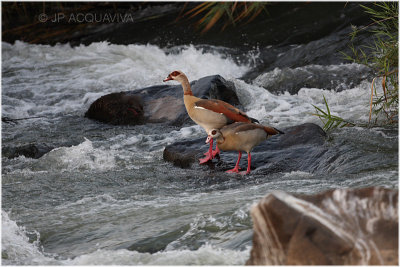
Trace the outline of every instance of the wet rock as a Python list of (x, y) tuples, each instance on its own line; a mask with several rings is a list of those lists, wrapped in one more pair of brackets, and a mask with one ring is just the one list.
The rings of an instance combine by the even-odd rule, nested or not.
[(101, 97), (92, 103), (88, 110), (85, 114), (85, 117), (107, 123), (119, 125), (124, 125), (129, 124), (133, 125), (142, 123), (144, 119), (143, 116), (144, 113), (142, 100), (140, 96), (134, 95), (130, 95), (124, 92), (118, 93), (112, 93)]
[[(148, 122), (158, 123), (165, 122), (175, 126), (190, 125), (194, 124), (194, 123), (187, 114), (183, 101), (183, 93), (181, 85), (169, 85), (173, 82), (169, 84), (149, 87), (131, 92), (142, 97), (144, 103), (145, 117)], [(194, 95), (200, 98), (209, 99), (217, 99), (225, 101), (233, 105), (240, 107), (240, 103), (236, 94), (234, 84), (225, 80), (224, 78), (219, 75), (214, 75), (201, 78), (190, 83)]]
[[(280, 129), (286, 134), (276, 135), (271, 137), (253, 149), (251, 167), (257, 173), (271, 173), (285, 171), (303, 171), (312, 172), (318, 167), (319, 159), (327, 150), (324, 146), (326, 134), (318, 125), (310, 123), (306, 123), (301, 125)], [(171, 162), (175, 165), (184, 168), (191, 166), (191, 164), (197, 162), (201, 158), (208, 147), (205, 143), (206, 136), (203, 138), (178, 142), (166, 146), (163, 155), (164, 160)], [(218, 171), (223, 171), (233, 168), (238, 156), (236, 152), (223, 151), (218, 160), (214, 160), (208, 165)], [(241, 163), (242, 168), (247, 166), (247, 156), (243, 156)]]
[[(356, 85), (363, 79), (357, 75), (372, 77), (372, 72), (365, 67), (360, 67), (364, 70), (353, 70), (346, 73), (345, 64), (351, 63), (344, 58), (341, 52), (351, 55), (352, 51), (349, 46), (349, 36), (354, 29), (349, 25), (339, 31), (335, 31), (324, 37), (304, 44), (260, 48), (260, 52), (258, 59), (260, 63), (241, 78), (250, 83), (255, 79), (261, 79), (261, 86), (265, 86), (270, 87), (271, 92), (283, 92), (287, 90), (292, 93), (297, 93), (299, 86), (303, 87), (335, 89), (340, 89)], [(365, 31), (356, 37), (353, 41), (354, 47), (373, 45), (370, 32)], [(267, 81), (262, 80), (270, 77), (278, 80), (270, 82), (276, 83), (283, 80), (278, 84), (284, 88), (269, 86)], [(329, 84), (331, 80), (324, 80), (324, 78), (329, 79), (336, 73), (334, 80), (339, 79), (343, 81), (340, 83)], [(332, 69), (335, 65), (339, 65), (343, 63), (342, 68), (338, 70)], [(299, 79), (299, 81), (294, 81), (290, 78)], [(370, 51), (366, 47), (367, 55)], [(312, 75), (318, 75), (318, 77), (312, 77)], [(340, 76), (345, 74), (345, 78)], [(283, 81), (284, 79), (288, 84)]]
[(63, 147), (69, 147), (78, 145), (81, 142), (74, 140), (68, 140), (63, 142), (54, 142), (50, 141), (47, 143), (30, 143), (20, 144), (13, 146), (6, 146), (8, 145), (2, 147), (2, 156), (10, 159), (15, 158), (21, 156), (28, 158), (32, 158), (36, 159), (40, 158), (47, 153), (56, 148)]
[(360, 189), (337, 189), (310, 196), (298, 195), (294, 196), (283, 192), (274, 192), (267, 195), (250, 211), (254, 224), (253, 245), (247, 265), (366, 265), (398, 265), (398, 190), (371, 187)]
[(254, 80), (254, 84), (263, 87), (271, 92), (283, 92), (287, 91), (292, 94), (297, 94), (301, 88), (323, 88), (326, 90), (331, 90), (340, 91), (357, 86), (364, 80), (370, 77), (372, 73), (371, 69), (363, 65), (349, 64), (340, 66), (334, 65), (330, 66), (316, 65), (309, 65), (292, 69), (285, 67), (282, 69), (277, 68), (272, 71), (263, 74), (259, 76)]
[[(94, 119), (104, 122), (114, 124), (133, 124), (149, 122), (152, 123), (166, 123), (176, 126), (189, 125), (194, 123), (187, 114), (183, 101), (183, 93), (181, 85), (174, 85), (172, 82), (169, 84), (154, 86), (133, 91), (109, 94), (98, 99), (91, 105), (85, 116)], [(195, 96), (202, 98), (210, 98), (223, 100), (233, 105), (240, 107), (240, 103), (236, 94), (234, 84), (227, 81), (219, 75), (215, 75), (202, 78), (191, 83), (192, 90)], [(138, 113), (135, 114), (132, 109)]]
[(135, 251), (143, 253), (154, 253), (165, 250), (167, 246), (183, 235), (189, 230), (189, 226), (184, 226), (175, 230), (166, 232), (159, 233), (154, 236), (147, 238), (141, 239), (128, 247), (122, 246), (117, 247), (120, 248), (127, 249), (131, 251)]
[(196, 162), (196, 159), (200, 158), (206, 150), (206, 146), (203, 145), (205, 140), (203, 137), (199, 139), (177, 142), (167, 146), (166, 147), (163, 152), (163, 158), (165, 161), (172, 162), (176, 166), (180, 166), (178, 167), (185, 168), (190, 167), (192, 163)]
[(13, 158), (21, 156), (24, 156), (28, 158), (32, 158), (37, 159), (41, 157), (45, 154), (55, 148), (46, 144), (25, 144), (25, 145), (14, 147), (3, 147), (2, 150), (2, 155), (8, 158)]

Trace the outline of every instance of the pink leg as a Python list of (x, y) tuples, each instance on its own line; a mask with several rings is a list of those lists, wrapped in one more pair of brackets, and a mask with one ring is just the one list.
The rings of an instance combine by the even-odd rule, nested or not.
[(212, 146), (213, 148), (213, 139), (211, 138), (209, 142), (210, 143), (209, 150), (208, 152), (203, 155), (206, 155), (206, 157), (199, 159), (200, 164), (203, 164), (213, 159)]
[[(216, 155), (220, 154), (220, 149), (219, 151), (218, 145), (216, 145), (216, 149), (212, 151), (212, 153), (213, 157), (211, 158), (215, 158)], [(207, 156), (211, 153), (208, 151), (205, 153), (203, 154), (206, 156)]]
[(208, 137), (206, 141), (206, 143), (209, 143), (210, 145), (210, 147), (208, 151), (203, 154), (203, 155), (208, 156), (210, 155), (210, 148), (212, 152), (213, 143), (213, 139), (209, 137)]
[(238, 155), (238, 159), (234, 168), (225, 172), (229, 173), (238, 173), (240, 168), (239, 169), (239, 164), (242, 154), (242, 152), (241, 151), (237, 152), (239, 153)]
[(216, 149), (211, 153), (213, 153), (213, 157), (214, 157), (219, 154), (220, 154), (220, 151), (218, 147), (218, 144), (216, 144)]
[(248, 166), (246, 171), (240, 172), (240, 174), (245, 175), (250, 173), (251, 159), (251, 155), (252, 154), (248, 153)]

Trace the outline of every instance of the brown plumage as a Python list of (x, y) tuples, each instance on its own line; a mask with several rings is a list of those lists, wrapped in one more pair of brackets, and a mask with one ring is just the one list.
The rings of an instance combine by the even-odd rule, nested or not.
[[(203, 128), (207, 133), (213, 129), (219, 129), (234, 122), (240, 122), (251, 123), (253, 119), (249, 118), (244, 112), (229, 104), (221, 100), (209, 99), (203, 99), (193, 96), (188, 79), (185, 74), (180, 71), (172, 71), (164, 81), (175, 80), (181, 83), (184, 93), (184, 103), (189, 116), (192, 120)], [(200, 164), (204, 163), (214, 158), (219, 152), (218, 144), (216, 147), (216, 151), (212, 151), (213, 143), (211, 139), (209, 151), (205, 155), (207, 157), (200, 159)]]
[(269, 136), (278, 134), (279, 133), (283, 134), (284, 133), (272, 127), (251, 123), (237, 122), (226, 126), (220, 129), (213, 129), (209, 131), (207, 140), (206, 142), (216, 139), (219, 148), (224, 151), (238, 151), (239, 154), (237, 162), (234, 169), (227, 171), (231, 173), (234, 172), (239, 173), (239, 164), (241, 157), (242, 151), (247, 152), (248, 156), (248, 166), (246, 171), (241, 174), (246, 174), (250, 173), (251, 157), (251, 150), (257, 145), (263, 141), (265, 141)]
[(223, 101), (214, 99), (202, 99), (195, 102), (195, 107), (202, 107), (208, 110), (210, 110), (219, 114), (223, 114), (226, 117), (232, 122), (230, 123), (237, 122), (251, 122), (251, 120), (246, 114), (235, 107)]

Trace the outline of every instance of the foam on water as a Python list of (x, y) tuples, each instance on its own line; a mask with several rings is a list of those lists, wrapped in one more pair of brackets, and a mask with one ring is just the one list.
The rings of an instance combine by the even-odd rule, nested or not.
[[(171, 206), (184, 208), (190, 205), (195, 205), (203, 201), (207, 202), (206, 205), (218, 202), (220, 203), (225, 202), (225, 199), (230, 199), (235, 195), (237, 200), (245, 203), (255, 197), (249, 196), (239, 189), (236, 190), (221, 191), (206, 193), (201, 192), (197, 193), (191, 193), (183, 192), (174, 196), (162, 195), (158, 196), (142, 195), (139, 194), (131, 196), (130, 199), (117, 199), (109, 194), (105, 194), (94, 196), (88, 196), (72, 202), (66, 202), (55, 208), (58, 210), (68, 211), (69, 210), (84, 210), (85, 214), (94, 213), (101, 211), (106, 211), (111, 205), (115, 212), (125, 213), (129, 210), (148, 209), (171, 207)], [(246, 217), (243, 213), (248, 211), (248, 206), (246, 205), (237, 209), (232, 217), (227, 216), (227, 220), (236, 220), (237, 218), (242, 219)], [(203, 225), (208, 220), (208, 216), (204, 217), (199, 209), (197, 218), (193, 218), (193, 226), (197, 225), (201, 220)], [(261, 197), (264, 194), (260, 194)]]
[(363, 65), (354, 63), (350, 64), (345, 64), (322, 66), (324, 65), (308, 65), (296, 68), (276, 68), (272, 71), (267, 72), (260, 75), (253, 81), (253, 85), (261, 86), (270, 91), (279, 92), (289, 91), (290, 92), (295, 92), (305, 85), (309, 88), (317, 88), (337, 90), (345, 90), (353, 87), (369, 77), (371, 70), (367, 67)]
[[(162, 79), (172, 70), (179, 69), (185, 72), (191, 80), (214, 74), (219, 74), (235, 83), (238, 95), (248, 114), (264, 123), (269, 123), (279, 126), (289, 126), (306, 122), (320, 123), (319, 119), (311, 114), (315, 112), (314, 105), (325, 110), (323, 96), (327, 98), (332, 114), (353, 121), (367, 121), (369, 114), (370, 81), (364, 80), (359, 84), (348, 83), (353, 87), (339, 92), (322, 88), (301, 88), (295, 95), (288, 92), (277, 95), (261, 87), (277, 83), (276, 70), (261, 74), (252, 85), (238, 79), (251, 68), (247, 65), (238, 65), (230, 58), (217, 52), (206, 52), (202, 49), (191, 46), (184, 46), (172, 54), (154, 45), (115, 45), (104, 42), (84, 46), (72, 47), (68, 44), (52, 46), (42, 45), (32, 45), (17, 41), (14, 45), (3, 43), (3, 115), (13, 117), (21, 117), (74, 112), (83, 113), (94, 100), (106, 93), (132, 90), (162, 83)], [(311, 65), (314, 72), (323, 71), (332, 72), (353, 70), (360, 74), (366, 69), (357, 64), (342, 64), (324, 67)]]
[[(226, 202), (221, 199), (230, 199), (229, 195), (235, 193), (228, 191), (219, 193), (215, 192), (207, 200), (210, 204), (198, 205), (200, 200), (205, 197), (206, 193), (191, 194), (183, 193), (178, 197), (168, 197), (162, 196), (152, 199), (147, 196), (134, 196), (132, 200), (119, 200), (108, 194), (82, 198), (78, 201), (66, 203), (55, 208), (41, 218), (46, 218), (44, 224), (51, 224), (53, 231), (60, 232), (52, 234), (63, 238), (60, 242), (83, 235), (76, 232), (84, 231), (88, 236), (75, 242), (74, 247), (79, 246), (74, 256), (68, 259), (60, 253), (60, 255), (43, 252), (37, 237), (37, 242), (30, 243), (24, 228), (16, 225), (16, 223), (3, 214), (3, 261), (12, 264), (57, 264), (76, 265), (115, 264), (184, 265), (190, 264), (199, 265), (243, 265), (248, 258), (250, 249), (248, 246), (238, 249), (227, 248), (223, 243), (230, 243), (226, 236), (238, 235), (240, 230), (247, 229), (249, 225), (248, 211), (251, 204), (240, 206), (230, 203), (220, 203), (213, 208), (219, 210), (219, 214), (215, 215), (208, 214), (208, 206), (213, 202)], [(149, 223), (149, 219), (158, 221), (153, 224), (173, 231), (177, 226), (171, 225), (165, 226), (157, 222), (165, 216), (170, 216), (163, 213), (176, 212), (176, 209), (181, 210), (181, 219), (185, 218), (190, 225), (183, 236), (178, 236), (163, 250), (153, 254), (123, 249), (115, 248), (122, 241), (131, 243), (140, 240), (138, 231), (143, 231), (132, 227), (132, 222), (143, 224)], [(107, 231), (108, 236), (93, 238), (92, 236), (103, 230)], [(220, 209), (227, 204), (235, 209), (228, 213)], [(193, 240), (201, 239), (200, 245), (194, 247), (190, 245)], [(149, 210), (157, 210), (160, 216), (149, 215)], [(184, 216), (190, 209), (193, 214), (193, 218)], [(204, 240), (204, 235), (209, 236), (210, 242)], [(100, 214), (102, 223), (97, 223)], [(4, 261), (4, 255), (7, 255), (7, 261)]]
[(17, 41), (14, 45), (2, 42), (3, 92), (3, 115), (13, 117), (23, 117), (37, 115), (46, 115), (60, 113), (67, 113), (79, 111), (84, 112), (92, 102), (102, 95), (113, 92), (133, 90), (149, 86), (161, 84), (163, 79), (172, 71), (179, 69), (186, 73), (191, 81), (209, 75), (219, 74), (226, 78), (239, 77), (249, 70), (249, 66), (239, 66), (230, 58), (216, 52), (206, 52), (191, 45), (182, 47), (178, 53), (170, 53), (154, 45), (115, 45), (105, 42), (93, 43), (87, 46), (72, 47), (68, 44), (59, 44), (54, 46), (44, 45), (33, 45)]
[(308, 178), (312, 177), (312, 174), (308, 172), (298, 171), (291, 171), (293, 172), (285, 173), (284, 174), (283, 178), (296, 178), (300, 179), (304, 178)]
[(139, 133), (126, 135), (127, 134), (121, 134), (110, 139), (113, 143), (111, 146), (112, 149), (118, 149), (130, 147), (134, 147), (138, 149), (141, 147), (156, 147), (163, 150), (165, 146), (178, 140), (182, 140), (186, 138), (194, 138), (206, 135), (204, 131), (199, 125), (191, 125), (193, 126), (183, 127), (178, 130), (172, 130), (171, 132), (165, 133), (143, 134)]
[(152, 254), (122, 249), (112, 250), (100, 249), (91, 253), (81, 255), (73, 259), (61, 260), (57, 260), (54, 255), (47, 255), (41, 251), (39, 237), (33, 243), (29, 241), (28, 234), (24, 227), (18, 226), (15, 221), (11, 220), (6, 212), (2, 211), (2, 263), (13, 265), (110, 265), (243, 265), (249, 256), (250, 246), (241, 251), (235, 250), (223, 249), (207, 244), (202, 246), (196, 250), (191, 250), (183, 249), (171, 251), (163, 251)]
[(272, 93), (260, 86), (248, 84), (241, 80), (233, 79), (239, 99), (245, 105), (248, 115), (257, 119), (262, 123), (271, 124), (275, 126), (289, 126), (309, 122), (320, 124), (320, 120), (312, 114), (316, 112), (313, 104), (325, 111), (324, 95), (327, 100), (332, 114), (342, 117), (344, 119), (352, 121), (368, 121), (369, 111), (370, 90), (371, 86), (370, 82), (365, 80), (353, 88), (338, 92), (330, 90), (324, 90), (324, 88), (302, 88), (295, 94), (291, 94), (287, 92), (277, 95)]
[[(42, 224), (51, 224), (56, 235), (69, 235), (57, 249), (58, 254), (71, 258), (67, 260), (54, 257), (43, 252), (37, 237), (35, 242), (29, 241), (30, 233), (10, 219), (5, 212), (3, 216), (3, 255), (7, 255), (8, 259), (3, 259), (3, 263), (18, 264), (57, 264), (76, 265), (97, 264), (204, 265), (243, 265), (249, 256), (249, 248), (243, 249), (250, 239), (242, 236), (251, 230), (251, 222), (248, 216), (250, 205), (271, 190), (284, 188), (291, 192), (314, 193), (324, 188), (336, 187), (341, 183), (323, 176), (316, 178), (314, 174), (302, 172), (276, 174), (260, 179), (261, 183), (220, 190), (207, 184), (209, 192), (193, 191), (193, 184), (177, 193), (169, 193), (169, 187), (179, 187), (176, 181), (169, 184), (170, 177), (154, 182), (150, 176), (134, 177), (141, 183), (155, 183), (127, 195), (119, 187), (117, 192), (83, 194), (76, 198), (67, 199), (58, 206), (38, 211), (37, 217), (49, 219)], [(193, 46), (185, 46), (171, 52), (152, 45), (112, 45), (105, 42), (72, 48), (68, 45), (45, 46), (17, 42), (13, 45), (3, 43), (3, 115), (15, 118), (30, 116), (56, 116), (55, 120), (43, 120), (38, 124), (64, 123), (56, 120), (66, 113), (74, 112), (74, 116), (82, 116), (92, 102), (104, 94), (135, 89), (160, 84), (169, 72), (176, 69), (184, 71), (191, 80), (218, 73), (235, 84), (239, 98), (249, 116), (259, 119), (263, 123), (283, 127), (309, 122), (320, 124), (319, 119), (311, 114), (315, 112), (313, 105), (324, 109), (323, 94), (328, 99), (332, 113), (346, 119), (358, 121), (368, 120), (370, 83), (366, 80), (342, 92), (331, 91), (326, 88), (303, 88), (295, 94), (285, 93), (278, 95), (272, 93), (261, 86), (266, 84), (250, 84), (238, 79), (250, 68), (246, 65), (238, 65), (230, 57), (217, 52), (209, 52)], [(127, 128), (121, 127), (105, 137), (91, 136), (75, 146), (56, 148), (38, 159), (27, 159), (23, 157), (7, 160), (10, 185), (19, 173), (36, 178), (31, 172), (45, 176), (47, 171), (58, 178), (60, 172), (71, 172), (98, 178), (100, 173), (138, 169), (149, 163), (158, 168), (162, 159), (162, 151), (167, 144), (188, 138), (192, 139), (206, 135), (201, 127), (195, 125), (177, 130), (147, 133), (138, 127)], [(130, 244), (153, 237), (163, 226), (168, 233), (181, 229), (186, 229), (184, 234), (166, 244), (166, 249), (153, 254), (127, 250), (118, 246), (122, 240)], [(397, 175), (396, 171), (356, 174), (352, 179), (354, 186), (366, 185), (365, 176), (383, 180), (381, 176)], [(188, 177), (195, 172), (177, 169), (177, 176), (173, 168), (169, 175), (188, 180), (197, 178)], [(385, 131), (366, 130), (364, 134), (387, 138)], [(95, 235), (101, 232), (101, 241), (94, 239), (89, 242), (81, 238)], [(138, 236), (131, 238), (125, 234), (136, 229)], [(90, 229), (90, 223), (99, 223), (95, 229)], [(66, 256), (71, 245), (76, 249)], [(261, 80), (273, 77), (267, 73)], [(158, 186), (165, 186), (159, 195)], [(359, 68), (353, 64), (345, 69)], [(162, 211), (166, 213), (165, 218), (159, 217)], [(125, 185), (133, 182), (127, 181), (120, 179)], [(60, 221), (62, 215), (69, 220)], [(348, 178), (343, 186), (349, 186)], [(150, 228), (146, 223), (153, 220)], [(54, 134), (63, 135), (60, 130)], [(176, 219), (171, 223), (170, 216)], [(114, 250), (108, 248), (113, 244)]]
[(217, 248), (210, 245), (205, 245), (196, 250), (182, 250), (158, 252), (153, 254), (147, 253), (141, 253), (136, 251), (122, 250), (117, 250), (113, 251), (107, 250), (101, 250), (85, 255), (80, 256), (72, 260), (63, 261), (65, 264), (72, 265), (244, 265), (245, 261), (248, 259), (250, 248), (242, 251), (229, 250)]
[(7, 159), (7, 166), (3, 166), (3, 172), (10, 174), (26, 174), (56, 172), (62, 171), (63, 172), (88, 171), (102, 172), (115, 169), (137, 169), (144, 164), (153, 162), (156, 160), (162, 160), (162, 152), (166, 145), (187, 138), (193, 138), (205, 136), (204, 130), (199, 125), (194, 125), (163, 133), (145, 134), (132, 131), (114, 136), (108, 139), (94, 141), (84, 138), (83, 142), (75, 146), (55, 148), (38, 159), (27, 158), (23, 156), (11, 159)]
[[(40, 246), (39, 235), (37, 232), (31, 233), (26, 230), (25, 227), (18, 226), (16, 222), (10, 219), (8, 213), (2, 210), (2, 265), (6, 264), (15, 265), (33, 265), (54, 264), (58, 263), (54, 259), (50, 257), (46, 257), (40, 250)], [(27, 234), (33, 234), (37, 236), (37, 238), (34, 242), (30, 242)]]
[(116, 151), (93, 147), (93, 143), (89, 140), (85, 138), (85, 141), (78, 145), (69, 147), (64, 147), (56, 148), (46, 154), (38, 160), (38, 163), (35, 168), (51, 169), (61, 171), (82, 171), (89, 170), (106, 171), (116, 167), (116, 162), (115, 157)]

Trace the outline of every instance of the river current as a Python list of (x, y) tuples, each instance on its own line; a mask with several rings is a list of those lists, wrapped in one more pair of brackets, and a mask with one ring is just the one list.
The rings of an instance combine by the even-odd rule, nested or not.
[[(239, 55), (224, 47), (181, 46), (164, 48), (153, 45), (116, 45), (103, 42), (73, 47), (68, 44), (38, 45), (17, 42), (13, 44), (2, 43), (2, 116), (13, 118), (38, 117), (13, 123), (2, 123), (2, 147), (16, 147), (30, 143), (51, 145), (57, 147), (37, 160), (20, 156), (12, 159), (2, 156), (2, 264), (22, 265), (149, 264), (242, 265), (249, 257), (252, 241), (252, 222), (249, 213), (250, 207), (269, 192), (276, 190), (311, 194), (334, 188), (377, 186), (398, 188), (398, 134), (395, 128), (342, 128), (328, 134), (326, 146), (346, 146), (345, 154), (323, 173), (285, 172), (263, 175), (253, 174), (245, 177), (214, 172), (203, 166), (181, 169), (163, 161), (162, 154), (166, 145), (180, 140), (205, 137), (203, 130), (195, 125), (181, 128), (159, 124), (149, 124), (137, 126), (112, 126), (84, 118), (84, 114), (92, 102), (101, 96), (113, 92), (128, 91), (159, 84), (172, 70), (183, 70), (190, 80), (217, 74), (234, 83), (239, 99), (248, 115), (277, 128), (282, 128), (310, 122), (323, 126), (319, 119), (313, 115), (315, 105), (324, 109), (324, 95), (333, 113), (351, 121), (368, 122), (371, 79), (366, 68), (358, 64), (312, 65), (296, 68), (277, 69), (260, 73), (253, 81), (246, 81), (241, 77), (256, 67), (257, 48)], [(287, 84), (295, 79), (324, 76), (331, 72), (329, 86), (316, 82), (295, 92), (274, 90), (270, 85)], [(342, 75), (362, 77), (361, 80), (340, 80)]]

